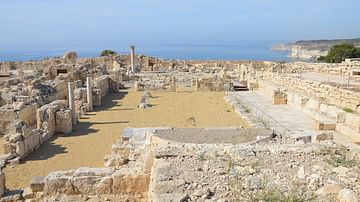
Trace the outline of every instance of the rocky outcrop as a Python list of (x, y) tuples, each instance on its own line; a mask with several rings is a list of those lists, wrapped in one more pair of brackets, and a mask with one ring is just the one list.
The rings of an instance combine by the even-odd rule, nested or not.
[(296, 58), (308, 60), (315, 60), (321, 56), (326, 56), (331, 47), (338, 44), (347, 43), (353, 44), (356, 46), (360, 46), (360, 38), (356, 38), (358, 39), (349, 39), (327, 40), (318, 40), (302, 41), (298, 41), (294, 43), (286, 44), (282, 44), (274, 45), (271, 50), (278, 51), (290, 51), (290, 52), (289, 56), (292, 58)]

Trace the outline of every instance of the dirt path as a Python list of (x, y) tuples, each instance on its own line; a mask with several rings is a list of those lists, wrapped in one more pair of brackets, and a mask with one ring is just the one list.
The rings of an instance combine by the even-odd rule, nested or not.
[(42, 145), (39, 149), (27, 157), (24, 162), (18, 165), (8, 166), (5, 171), (7, 187), (11, 189), (29, 186), (32, 176), (43, 176), (52, 171), (72, 169), (80, 167), (103, 167), (103, 157), (111, 153), (111, 146), (119, 137), (122, 131), (126, 127), (151, 127), (162, 126), (185, 127), (228, 126), (240, 126), (245, 124), (223, 99), (224, 94), (216, 92), (182, 93), (152, 92), (154, 97), (149, 101), (154, 107), (147, 109), (136, 108), (143, 93), (130, 90), (108, 96), (104, 101), (103, 106), (80, 120), (73, 133), (68, 136), (59, 136), (55, 139)]

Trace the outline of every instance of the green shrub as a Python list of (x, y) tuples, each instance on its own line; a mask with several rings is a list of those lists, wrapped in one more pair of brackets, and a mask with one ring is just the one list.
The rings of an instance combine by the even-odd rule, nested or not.
[(332, 63), (340, 63), (347, 58), (359, 58), (360, 56), (360, 48), (356, 48), (353, 44), (349, 44), (343, 43), (345, 44), (341, 44), (333, 46), (330, 50), (327, 56), (321, 56), (318, 60), (323, 62)]
[(102, 57), (103, 56), (115, 55), (118, 53), (112, 50), (104, 50), (102, 51), (100, 56)]
[(343, 108), (343, 111), (350, 113), (353, 113), (354, 111), (352, 109), (348, 108)]

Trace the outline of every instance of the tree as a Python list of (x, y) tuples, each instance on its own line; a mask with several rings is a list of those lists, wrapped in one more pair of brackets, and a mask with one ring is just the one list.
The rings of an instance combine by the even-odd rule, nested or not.
[(346, 59), (347, 58), (359, 58), (360, 56), (360, 48), (356, 48), (353, 44), (349, 44), (343, 43), (345, 44), (334, 45), (330, 50), (327, 56), (322, 56), (317, 60), (329, 63), (340, 63)]
[(106, 56), (118, 54), (114, 51), (112, 50), (104, 50), (102, 51), (100, 56)]

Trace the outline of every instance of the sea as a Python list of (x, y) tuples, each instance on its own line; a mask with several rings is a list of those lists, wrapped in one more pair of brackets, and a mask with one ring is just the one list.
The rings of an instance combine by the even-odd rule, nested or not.
[[(142, 54), (152, 56), (163, 59), (186, 60), (223, 60), (268, 61), (291, 61), (294, 60), (288, 57), (289, 52), (285, 51), (272, 51), (271, 48), (274, 44), (284, 43), (284, 41), (263, 41), (255, 42), (245, 42), (228, 45), (136, 45), (136, 54)], [(89, 44), (86, 48), (82, 47), (71, 47), (55, 48), (51, 47), (47, 48), (20, 48), (9, 50), (3, 49), (5, 48), (0, 49), (0, 61), (21, 61), (38, 60), (55, 57), (61, 57), (65, 52), (72, 51), (76, 51), (80, 57), (98, 57), (103, 49), (110, 49), (122, 54), (129, 54), (129, 46), (125, 45), (114, 46), (105, 48), (106, 47), (92, 47)]]

